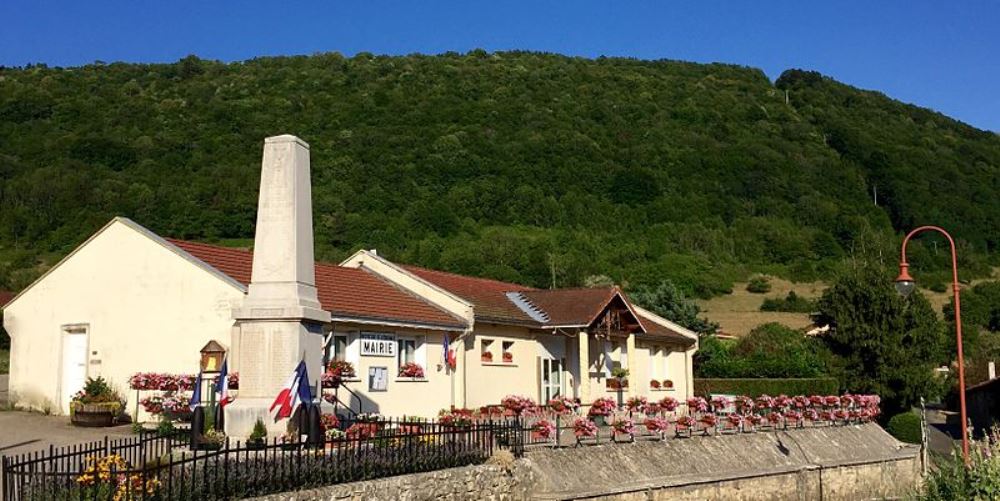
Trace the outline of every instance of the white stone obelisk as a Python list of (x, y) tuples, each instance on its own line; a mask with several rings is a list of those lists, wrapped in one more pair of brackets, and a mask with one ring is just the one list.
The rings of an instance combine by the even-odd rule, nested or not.
[(330, 314), (320, 308), (315, 282), (309, 146), (296, 136), (283, 135), (265, 139), (262, 166), (251, 281), (242, 305), (233, 310), (234, 319), (232, 357), (240, 374), (240, 384), (237, 399), (226, 407), (226, 433), (235, 437), (247, 437), (258, 418), (265, 422), (271, 436), (286, 432), (287, 420), (274, 420), (268, 408), (301, 359), (306, 361), (310, 384), (316, 390), (321, 372), (323, 324), (330, 321)]

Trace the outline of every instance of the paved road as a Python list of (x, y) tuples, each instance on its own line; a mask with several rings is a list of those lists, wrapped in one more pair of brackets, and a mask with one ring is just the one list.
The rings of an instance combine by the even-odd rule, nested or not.
[[(0, 411), (0, 455), (13, 455), (47, 449), (52, 445), (56, 447), (103, 439), (106, 435), (113, 438), (131, 435), (131, 426), (127, 425), (108, 428), (83, 428), (71, 426), (68, 416), (48, 416), (40, 414), (16, 411)], [(0, 403), (6, 402), (8, 383), (8, 375), (0, 375)]]
[(930, 450), (941, 454), (950, 455), (955, 451), (955, 447), (961, 447), (961, 434), (959, 420), (955, 412), (932, 409), (927, 409), (928, 437), (928, 445)]
[(51, 445), (62, 446), (103, 439), (106, 435), (112, 438), (132, 435), (130, 424), (108, 428), (83, 428), (72, 426), (66, 416), (47, 416), (35, 413), (15, 411), (0, 412), (0, 455), (12, 455), (39, 450), (46, 449)]

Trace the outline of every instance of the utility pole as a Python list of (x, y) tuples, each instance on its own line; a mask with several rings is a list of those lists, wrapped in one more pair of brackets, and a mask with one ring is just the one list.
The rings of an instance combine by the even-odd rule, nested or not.
[(874, 185), (873, 183), (873, 191), (874, 205), (877, 206), (878, 206), (877, 190), (877, 185)]
[(555, 259), (554, 254), (550, 253), (549, 256), (550, 263), (551, 279), (551, 289), (556, 289), (556, 280)]

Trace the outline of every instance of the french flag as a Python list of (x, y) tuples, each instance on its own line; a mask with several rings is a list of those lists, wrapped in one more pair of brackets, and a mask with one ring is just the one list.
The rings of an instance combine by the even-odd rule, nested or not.
[(276, 418), (286, 418), (291, 416), (298, 406), (304, 402), (312, 402), (313, 398), (305, 363), (303, 359), (298, 365), (293, 373), (286, 382), (283, 388), (279, 393), (272, 404), (269, 411), (273, 413), (277, 408)]
[(224, 408), (227, 404), (232, 402), (233, 398), (229, 392), (228, 365), (228, 356), (224, 361), (217, 381), (215, 385), (215, 392), (219, 395), (218, 399), (220, 407)]
[(453, 370), (456, 368), (456, 362), (455, 353), (450, 347), (450, 337), (448, 333), (445, 333), (443, 337), (443, 347), (442, 360), (444, 364), (448, 369)]

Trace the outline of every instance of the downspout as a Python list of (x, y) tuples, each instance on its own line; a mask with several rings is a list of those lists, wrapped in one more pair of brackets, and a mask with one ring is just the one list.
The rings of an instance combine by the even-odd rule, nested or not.
[[(466, 350), (464, 346), (465, 339), (473, 332), (472, 326), (464, 330), (454, 341), (456, 348), (456, 360), (461, 357), (460, 363), (461, 371), (460, 377), (464, 383), (462, 389), (462, 407), (467, 407), (467, 385)], [(455, 408), (456, 400), (456, 394), (455, 387), (456, 381), (455, 376), (457, 371), (451, 371), (450, 385), (451, 389), (451, 406)]]

